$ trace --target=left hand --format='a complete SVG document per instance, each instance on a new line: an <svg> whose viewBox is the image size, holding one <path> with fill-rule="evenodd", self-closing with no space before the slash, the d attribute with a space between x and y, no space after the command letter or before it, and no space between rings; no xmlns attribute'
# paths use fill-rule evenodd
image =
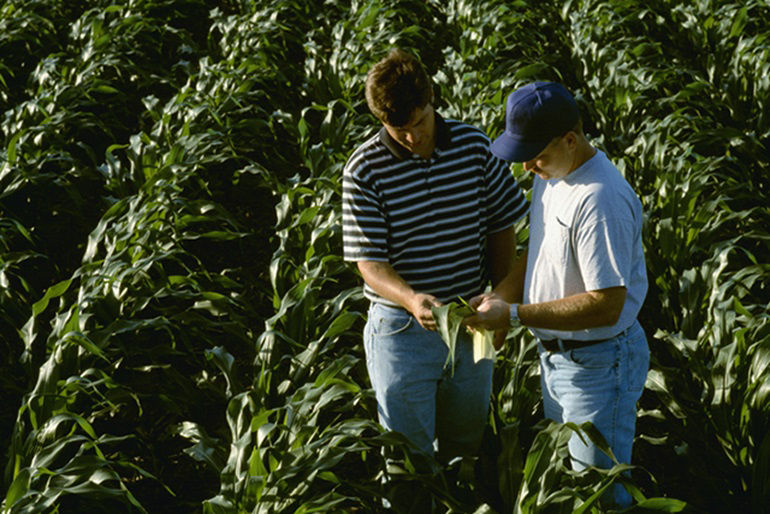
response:
<svg viewBox="0 0 770 514"><path fill-rule="evenodd" d="M441 303L432 295L421 293L416 293L412 298L408 311L409 310L421 326L427 330L436 331L437 327L436 321L433 316L432 309L433 306L441 306Z"/></svg>

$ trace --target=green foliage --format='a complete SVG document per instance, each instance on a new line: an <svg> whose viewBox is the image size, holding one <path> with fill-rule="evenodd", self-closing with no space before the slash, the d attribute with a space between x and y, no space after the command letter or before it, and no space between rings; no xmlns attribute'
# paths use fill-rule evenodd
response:
<svg viewBox="0 0 770 514"><path fill-rule="evenodd" d="M653 0L491 1L150 0L102 1L7 0L0 8L0 380L0 440L6 441L2 512L188 511L227 512L381 512L384 496L410 498L408 490L428 490L437 503L455 512L600 512L600 493L616 481L625 484L637 499L637 511L766 511L770 498L770 327L768 321L770 108L770 13L765 2ZM380 429L360 339L366 309L358 277L341 258L340 173L349 153L378 128L363 99L367 68L395 44L419 54L433 78L438 112L476 124L493 137L504 129L504 99L513 88L533 80L560 80L576 93L589 135L618 165L643 199L650 290L640 318L649 335L653 360L640 408L634 467L571 472L565 442L575 432L600 441L590 428L541 422L537 346L527 330L516 329L496 357L490 422L472 472L466 463L444 465L415 453L403 437ZM512 172L526 190L532 179L517 165ZM522 245L529 234L524 222L517 227Z"/></svg>

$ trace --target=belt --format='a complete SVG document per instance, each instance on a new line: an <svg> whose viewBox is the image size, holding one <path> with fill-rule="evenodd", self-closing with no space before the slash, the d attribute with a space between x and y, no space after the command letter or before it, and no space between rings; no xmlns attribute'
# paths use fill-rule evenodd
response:
<svg viewBox="0 0 770 514"><path fill-rule="evenodd" d="M568 351L601 343L609 340L610 339L594 340L589 340L585 341L577 340L551 339L553 340L539 340L540 344L549 352L553 352Z"/></svg>
<svg viewBox="0 0 770 514"><path fill-rule="evenodd" d="M546 351L553 352L568 351L593 345L605 342L615 338L628 332L631 328L630 326L616 335L610 338L598 340L574 340L558 339L544 340L540 339L539 341Z"/></svg>

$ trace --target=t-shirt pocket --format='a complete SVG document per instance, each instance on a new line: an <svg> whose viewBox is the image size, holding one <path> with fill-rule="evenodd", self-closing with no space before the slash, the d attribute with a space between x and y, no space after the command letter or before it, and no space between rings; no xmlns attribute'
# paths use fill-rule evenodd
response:
<svg viewBox="0 0 770 514"><path fill-rule="evenodd" d="M571 234L570 227L557 217L554 217L552 222L546 225L544 234L543 247L549 261L554 264L566 264L570 250L570 242Z"/></svg>

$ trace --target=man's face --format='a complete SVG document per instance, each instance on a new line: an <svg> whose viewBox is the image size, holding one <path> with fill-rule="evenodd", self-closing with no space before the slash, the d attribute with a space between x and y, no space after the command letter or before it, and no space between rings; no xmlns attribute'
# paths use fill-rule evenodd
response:
<svg viewBox="0 0 770 514"><path fill-rule="evenodd" d="M435 122L434 109L430 103L422 108L415 108L410 119L405 125L397 127L382 123L391 137L401 145L413 154L417 154L424 158L429 158L434 150L435 142Z"/></svg>
<svg viewBox="0 0 770 514"><path fill-rule="evenodd" d="M576 137L574 132L569 132L563 136L560 136L552 140L537 156L530 160L522 163L525 170L530 171L536 174L544 180L553 179L559 179L564 177L574 169L576 142Z"/></svg>

